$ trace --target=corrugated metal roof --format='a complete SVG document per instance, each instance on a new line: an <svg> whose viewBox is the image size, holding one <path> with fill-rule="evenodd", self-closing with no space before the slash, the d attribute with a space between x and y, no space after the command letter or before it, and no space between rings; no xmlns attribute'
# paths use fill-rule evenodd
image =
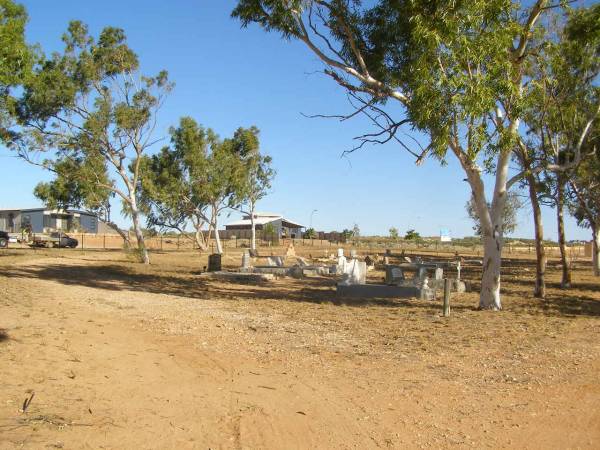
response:
<svg viewBox="0 0 600 450"><path fill-rule="evenodd" d="M280 215L265 216L261 216L255 213L258 217L254 219L255 225L264 225L273 222L277 220L282 220L282 221L295 226L298 228L305 228L305 226L297 223L291 220L287 219ZM248 217L248 219L243 219L226 224L226 226L251 226L251 221Z"/></svg>

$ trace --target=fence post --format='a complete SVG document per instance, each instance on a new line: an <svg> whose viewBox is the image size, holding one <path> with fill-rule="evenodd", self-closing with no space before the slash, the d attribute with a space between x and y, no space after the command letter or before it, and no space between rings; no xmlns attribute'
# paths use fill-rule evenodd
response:
<svg viewBox="0 0 600 450"><path fill-rule="evenodd" d="M449 278L445 278L444 281L444 288L443 309L443 316L445 317L449 317L450 315L450 299L451 281Z"/></svg>
<svg viewBox="0 0 600 450"><path fill-rule="evenodd" d="M104 234L103 237L103 248L105 251L106 247L106 234Z"/></svg>
<svg viewBox="0 0 600 450"><path fill-rule="evenodd" d="M84 235L82 232L81 237L81 248L83 251L84 247Z"/></svg>

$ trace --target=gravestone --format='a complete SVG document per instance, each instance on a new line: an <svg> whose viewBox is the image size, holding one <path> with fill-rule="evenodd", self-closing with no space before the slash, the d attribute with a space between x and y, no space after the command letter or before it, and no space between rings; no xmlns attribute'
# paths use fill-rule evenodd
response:
<svg viewBox="0 0 600 450"><path fill-rule="evenodd" d="M348 263L344 266L344 270L342 274L342 279L339 284L343 285L347 285L366 284L366 279L367 267L365 262L359 261L354 259Z"/></svg>
<svg viewBox="0 0 600 450"><path fill-rule="evenodd" d="M248 252L244 252L242 255L242 268L246 269L250 267L250 255Z"/></svg>

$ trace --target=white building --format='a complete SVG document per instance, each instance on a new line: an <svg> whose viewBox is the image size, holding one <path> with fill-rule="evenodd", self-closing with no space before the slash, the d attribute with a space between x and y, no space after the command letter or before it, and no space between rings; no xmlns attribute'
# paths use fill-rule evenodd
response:
<svg viewBox="0 0 600 450"><path fill-rule="evenodd" d="M270 213L254 213L255 219L254 219L256 230L260 232L269 224L273 227L274 234L279 238L302 238L303 233L302 230L305 226L283 217L282 215ZM238 238L249 238L251 233L251 220L250 215L246 215L240 220L226 224L225 228L227 232L227 237L235 236Z"/></svg>

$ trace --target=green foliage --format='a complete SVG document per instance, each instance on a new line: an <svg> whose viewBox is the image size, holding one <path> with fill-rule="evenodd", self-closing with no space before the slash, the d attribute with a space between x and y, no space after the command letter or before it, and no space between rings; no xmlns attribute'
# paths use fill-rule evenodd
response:
<svg viewBox="0 0 600 450"><path fill-rule="evenodd" d="M11 129L14 124L15 106L12 89L22 85L28 77L35 59L35 51L25 42L25 28L28 18L24 7L10 0L0 0L0 143L11 145L16 137L15 131Z"/></svg>
<svg viewBox="0 0 600 450"><path fill-rule="evenodd" d="M397 240L399 236L399 232L397 228L396 227L392 227L389 229L389 233L390 237L394 240Z"/></svg>
<svg viewBox="0 0 600 450"><path fill-rule="evenodd" d="M352 238L354 234L352 230L346 229L344 229L341 233L342 241L345 242L351 238Z"/></svg>
<svg viewBox="0 0 600 450"><path fill-rule="evenodd" d="M422 241L422 238L419 233L414 230L415 229L411 229L406 232L404 239L410 241L418 242Z"/></svg>
<svg viewBox="0 0 600 450"><path fill-rule="evenodd" d="M276 241L278 238L277 233L273 224L272 223L268 223L263 226L262 231L262 235L263 239L271 241Z"/></svg>
<svg viewBox="0 0 600 450"><path fill-rule="evenodd" d="M140 181L139 202L147 213L148 226L157 226L162 229L169 228L183 230L190 219L195 225L200 226L209 221L207 209L212 198L206 187L211 180L211 167L210 148L219 144L216 135L212 130L203 128L193 118L185 117L180 120L179 126L170 128L171 140L171 147L163 147L159 153L151 156L144 155L140 161Z"/></svg>
<svg viewBox="0 0 600 450"><path fill-rule="evenodd" d="M600 230L600 153L596 152L595 154L585 159L573 177L570 184L571 198L570 209L579 226L586 228L595 228L598 233ZM596 133L594 145L600 144L600 139Z"/></svg>
<svg viewBox="0 0 600 450"><path fill-rule="evenodd" d="M499 102L516 109L520 85L516 83L519 67L514 62L511 51L522 26L518 21L518 5L508 0L483 0L448 2L433 2L426 0L380 0L375 2L255 0L239 0L232 14L245 26L255 22L268 31L277 31L286 39L298 39L306 43L329 67L326 73L346 89L355 94L366 94L365 104L384 106L388 99L401 99L407 118L398 124L409 123L413 129L426 133L431 138L430 151L443 160L460 123L464 125L468 156L473 160L484 151L488 156L512 145L509 137L502 132L491 133L489 119ZM487 157L487 168L493 168L493 162ZM356 78L357 84L347 78L348 73Z"/></svg>
<svg viewBox="0 0 600 450"><path fill-rule="evenodd" d="M152 135L158 111L172 88L164 71L151 78L138 73L139 64L136 54L127 46L124 30L112 27L104 28L97 39L90 35L86 26L78 21L72 21L63 37L64 49L40 60L23 84L23 92L17 103L18 118L22 128L19 144L15 149L18 155L27 161L39 164L55 173L57 177L52 182L39 185L35 194L50 204L84 205L93 209L106 204L110 193L121 197L124 208L123 212L131 216L135 227L139 227L139 209L136 203L142 156L155 142ZM141 233L136 233L144 260L148 260Z"/></svg>
<svg viewBox="0 0 600 450"><path fill-rule="evenodd" d="M84 209L90 211L99 212L106 209L109 205L109 201L112 194L110 189L103 187L110 185L104 161L97 157L81 158L61 159L51 162L51 168L55 175L54 179L49 182L41 182L34 188L34 195L48 207L61 209L72 208ZM96 185L100 178L102 186Z"/></svg>
<svg viewBox="0 0 600 450"><path fill-rule="evenodd" d="M251 127L247 129L243 128L238 128L230 142L234 152L239 157L242 167L238 185L236 186L237 196L237 200L248 205L248 208L253 214L256 203L266 195L271 186L272 181L275 175L275 170L271 167L272 161L272 157L265 155L261 155L260 151L259 136L259 130L255 127Z"/></svg>
<svg viewBox="0 0 600 450"><path fill-rule="evenodd" d="M314 228L309 228L305 231L304 236L304 238L309 239L313 239L317 237L317 236L316 232Z"/></svg>
<svg viewBox="0 0 600 450"><path fill-rule="evenodd" d="M588 167L593 162L598 136L598 118L600 111L600 90L597 81L600 70L600 5L596 4L589 7L570 10L565 15L554 17L553 28L547 32L534 61L528 68L528 74L532 80L527 89L524 116L527 131L523 138L527 157L532 163L531 170L535 171L536 187L542 203L555 207L559 202L559 193L570 179L578 178L579 164ZM575 211L579 208L571 203L570 210ZM584 174L589 170L582 168ZM573 195L571 201L577 201Z"/></svg>
<svg viewBox="0 0 600 450"><path fill-rule="evenodd" d="M222 140L210 129L205 129L190 117L183 117L177 128L171 128L171 147L164 147L157 155L145 156L141 159L139 202L147 213L148 225L183 230L190 221L198 231L208 222L212 227L220 211L231 208L238 208L241 203L247 201L254 204L265 194L274 173L270 167L271 159L259 154L258 129L254 127L249 129L239 128L231 138Z"/></svg>

